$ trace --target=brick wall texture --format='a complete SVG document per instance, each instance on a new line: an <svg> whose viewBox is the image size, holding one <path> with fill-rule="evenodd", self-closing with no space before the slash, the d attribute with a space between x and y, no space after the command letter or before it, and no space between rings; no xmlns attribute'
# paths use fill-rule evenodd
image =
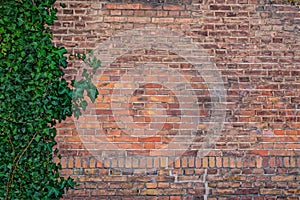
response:
<svg viewBox="0 0 300 200"><path fill-rule="evenodd" d="M71 118L58 125L57 145L62 155L62 163L61 175L72 177L80 184L65 194L64 199L151 199L260 200L300 200L300 31L300 6L278 1L270 2L259 0L205 0L159 1L142 1L62 0L57 2L58 19L52 27L54 44L66 47L69 53L87 53L89 49L94 51L94 56L102 61L102 66L95 74L93 80L100 94L95 103L90 103L87 109L79 119ZM71 61L66 72L66 79L77 77L86 65L80 61ZM66 4L65 8L58 7L60 3Z"/></svg>

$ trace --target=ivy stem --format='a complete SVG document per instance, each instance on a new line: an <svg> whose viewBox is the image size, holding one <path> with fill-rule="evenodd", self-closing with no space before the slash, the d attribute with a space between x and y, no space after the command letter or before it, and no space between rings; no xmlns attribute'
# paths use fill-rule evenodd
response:
<svg viewBox="0 0 300 200"><path fill-rule="evenodd" d="M12 147L12 151L14 152L15 151L12 141L10 134L8 137L10 143Z"/></svg>
<svg viewBox="0 0 300 200"><path fill-rule="evenodd" d="M13 123L20 124L26 124L26 122L19 122L11 119L5 118L1 116L0 117L2 119Z"/></svg>
<svg viewBox="0 0 300 200"><path fill-rule="evenodd" d="M5 199L3 200L8 200L9 189L11 184L13 183L14 175L15 172L17 168L17 166L20 160L31 144L36 136L38 132L36 132L33 136L30 141L27 145L23 150L23 151L18 154L15 158L13 162L14 164L15 162L15 165L12 172L11 171L11 175L7 183L6 188L6 192Z"/></svg>
<svg viewBox="0 0 300 200"><path fill-rule="evenodd" d="M34 0L32 0L33 5L36 6L36 2L35 4Z"/></svg>

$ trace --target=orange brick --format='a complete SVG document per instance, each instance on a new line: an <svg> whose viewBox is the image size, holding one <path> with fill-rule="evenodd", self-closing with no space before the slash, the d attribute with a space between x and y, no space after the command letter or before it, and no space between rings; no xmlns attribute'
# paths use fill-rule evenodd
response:
<svg viewBox="0 0 300 200"><path fill-rule="evenodd" d="M170 10L174 11L183 10L183 6L171 5L164 5L163 8L165 10Z"/></svg>
<svg viewBox="0 0 300 200"><path fill-rule="evenodd" d="M138 140L138 142L161 142L162 141L161 137L139 137Z"/></svg>
<svg viewBox="0 0 300 200"><path fill-rule="evenodd" d="M117 5L114 3L107 3L105 6L106 9L116 9Z"/></svg>
<svg viewBox="0 0 300 200"><path fill-rule="evenodd" d="M180 168L181 166L181 160L180 159L176 159L174 164L175 166L175 168Z"/></svg>
<svg viewBox="0 0 300 200"><path fill-rule="evenodd" d="M275 135L280 135L278 136L285 135L285 132L287 131L283 130L275 130L273 131Z"/></svg>
<svg viewBox="0 0 300 200"><path fill-rule="evenodd" d="M170 196L170 200L181 200L181 197L179 196Z"/></svg>
<svg viewBox="0 0 300 200"><path fill-rule="evenodd" d="M69 169L62 169L61 171L60 169L60 174L69 176L73 174L73 170Z"/></svg>
<svg viewBox="0 0 300 200"><path fill-rule="evenodd" d="M117 4L116 7L116 9L131 9L135 10L140 8L140 4Z"/></svg>
<svg viewBox="0 0 300 200"><path fill-rule="evenodd" d="M99 168L103 167L103 164L101 160L97 160L96 167Z"/></svg>
<svg viewBox="0 0 300 200"><path fill-rule="evenodd" d="M258 168L262 168L262 164L263 160L262 157L257 157L256 160L256 167Z"/></svg>
<svg viewBox="0 0 300 200"><path fill-rule="evenodd" d="M251 154L263 156L268 156L269 155L269 151L267 150L251 150L250 153Z"/></svg>
<svg viewBox="0 0 300 200"><path fill-rule="evenodd" d="M63 168L67 168L67 158L66 157L62 157L60 160L61 167Z"/></svg>
<svg viewBox="0 0 300 200"><path fill-rule="evenodd" d="M127 177L125 176L105 176L104 179L105 182L123 182L127 181Z"/></svg>
<svg viewBox="0 0 300 200"><path fill-rule="evenodd" d="M81 142L82 141L81 137L77 136L66 136L64 140L66 142Z"/></svg>
<svg viewBox="0 0 300 200"><path fill-rule="evenodd" d="M80 157L76 157L75 160L75 167L77 168L81 168L81 158Z"/></svg>
<svg viewBox="0 0 300 200"><path fill-rule="evenodd" d="M296 167L296 161L295 157L290 157L290 165L292 168Z"/></svg>
<svg viewBox="0 0 300 200"><path fill-rule="evenodd" d="M182 157L181 160L181 166L182 168L186 168L188 165L188 159L186 157Z"/></svg>
<svg viewBox="0 0 300 200"><path fill-rule="evenodd" d="M146 149L154 149L155 148L155 144L151 143L147 143L143 144L143 147Z"/></svg>
<svg viewBox="0 0 300 200"><path fill-rule="evenodd" d="M298 130L286 130L285 133L286 131L286 135L298 135Z"/></svg>
<svg viewBox="0 0 300 200"><path fill-rule="evenodd" d="M127 20L128 22L139 23L149 23L151 20L151 18L147 17L128 17Z"/></svg>
<svg viewBox="0 0 300 200"><path fill-rule="evenodd" d="M276 176L272 176L271 179L273 181L293 181L294 180L294 176L286 176L282 175L278 175Z"/></svg>
<svg viewBox="0 0 300 200"><path fill-rule="evenodd" d="M126 22L127 20L127 18L125 17L115 16L111 17L107 16L105 17L104 18L104 22Z"/></svg>
<svg viewBox="0 0 300 200"><path fill-rule="evenodd" d="M174 22L174 18L152 18L152 23L173 23Z"/></svg>
<svg viewBox="0 0 300 200"><path fill-rule="evenodd" d="M117 137L116 135L113 139L114 142L136 142L141 138L127 136L123 136Z"/></svg>
<svg viewBox="0 0 300 200"><path fill-rule="evenodd" d="M72 157L68 157L68 165L67 163L68 167L69 168L73 168L74 166L74 158Z"/></svg>
<svg viewBox="0 0 300 200"><path fill-rule="evenodd" d="M88 190L72 190L68 193L71 195L73 195L77 197L88 197L90 195L90 191Z"/></svg>
<svg viewBox="0 0 300 200"><path fill-rule="evenodd" d="M209 167L213 168L214 166L215 168L215 157L209 157Z"/></svg>
<svg viewBox="0 0 300 200"><path fill-rule="evenodd" d="M282 194L282 190L278 189L260 189L260 193L264 195L278 195Z"/></svg>
<svg viewBox="0 0 300 200"><path fill-rule="evenodd" d="M223 157L223 167L229 167L229 158L227 157Z"/></svg>
<svg viewBox="0 0 300 200"><path fill-rule="evenodd" d="M195 162L194 158L188 158L188 167L195 167Z"/></svg>
<svg viewBox="0 0 300 200"><path fill-rule="evenodd" d="M217 168L221 168L222 166L222 157L216 157L216 166Z"/></svg>
<svg viewBox="0 0 300 200"><path fill-rule="evenodd" d="M208 168L209 164L208 159L208 157L204 157L203 159L202 157L202 167L204 168Z"/></svg>
<svg viewBox="0 0 300 200"><path fill-rule="evenodd" d="M230 157L229 160L230 168L235 168L236 166L236 162L234 157Z"/></svg>

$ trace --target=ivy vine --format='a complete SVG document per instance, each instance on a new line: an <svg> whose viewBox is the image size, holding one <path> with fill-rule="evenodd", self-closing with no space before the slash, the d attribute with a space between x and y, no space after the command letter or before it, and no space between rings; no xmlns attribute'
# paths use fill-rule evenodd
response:
<svg viewBox="0 0 300 200"><path fill-rule="evenodd" d="M83 96L85 92L93 102L99 93L91 81L93 73L84 72L82 80L72 82L70 87L68 82L63 78L64 74L63 69L67 67L66 48L56 47L52 44L52 35L49 28L57 18L56 14L57 10L52 8L56 0L0 0L0 128L0 199L8 200L13 199L59 199L64 192L76 184L72 178L65 178L60 176L59 171L61 164L53 163L53 149L56 144L55 138L56 134L55 124L74 114L77 118L81 113L81 109L85 109L87 103ZM84 55L75 56L90 63L94 72L100 65L99 61L86 59ZM58 155L58 150L54 149L54 153Z"/></svg>

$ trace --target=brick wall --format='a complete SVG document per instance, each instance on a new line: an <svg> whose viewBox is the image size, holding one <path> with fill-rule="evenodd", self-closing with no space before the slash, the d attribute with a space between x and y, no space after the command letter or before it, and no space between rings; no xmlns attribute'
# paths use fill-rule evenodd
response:
<svg viewBox="0 0 300 200"><path fill-rule="evenodd" d="M85 53L89 50L94 50L94 56L102 61L102 66L95 75L94 81L100 94L95 103L90 103L87 110L79 119L71 118L59 125L57 139L62 158L62 176L72 176L80 184L75 189L67 192L64 199L240 199L246 200L279 199L298 200L300 195L300 145L299 141L300 115L300 20L299 5L292 5L282 2L269 2L254 0L211 0L173 1L166 3L151 1L112 2L63 0L56 3L66 3L66 8L57 10L59 19L52 28L55 44L65 46L70 53ZM70 79L79 75L85 65L79 62L72 62L66 72L66 78Z"/></svg>

